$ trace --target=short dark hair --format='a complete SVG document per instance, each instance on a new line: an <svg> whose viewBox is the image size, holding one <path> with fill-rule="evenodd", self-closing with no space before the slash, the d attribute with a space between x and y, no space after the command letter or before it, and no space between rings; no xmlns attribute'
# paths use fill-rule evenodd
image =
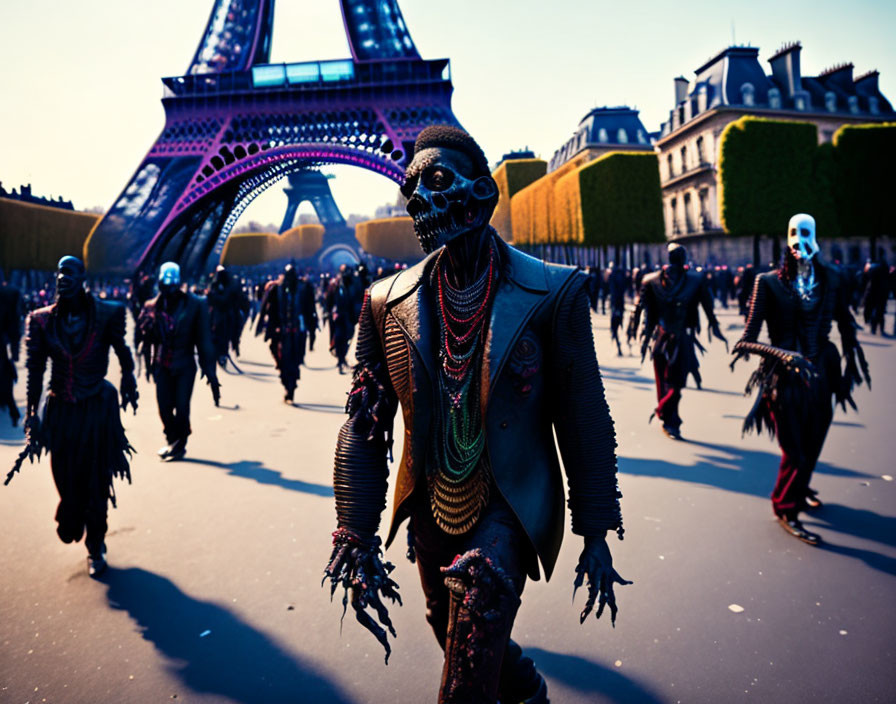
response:
<svg viewBox="0 0 896 704"><path fill-rule="evenodd" d="M469 158L473 166L473 177L490 176L490 171L487 159L483 151L476 141L465 131L457 126L449 125L433 125L425 128L420 132L416 140L414 150L415 155L426 149L433 148L440 148L451 149L462 153ZM401 190L407 198L412 193L420 170L414 163L412 159L406 170L406 181Z"/></svg>

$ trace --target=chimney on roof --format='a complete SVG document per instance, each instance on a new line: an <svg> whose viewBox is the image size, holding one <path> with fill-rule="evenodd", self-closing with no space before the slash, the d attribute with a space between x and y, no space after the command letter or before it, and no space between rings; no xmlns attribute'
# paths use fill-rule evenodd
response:
<svg viewBox="0 0 896 704"><path fill-rule="evenodd" d="M826 85L833 85L848 93L853 90L853 73L854 65L851 63L844 63L830 67L821 73L818 78Z"/></svg>
<svg viewBox="0 0 896 704"><path fill-rule="evenodd" d="M675 104L676 106L686 99L689 85L688 80L682 76L674 78L675 98Z"/></svg>
<svg viewBox="0 0 896 704"><path fill-rule="evenodd" d="M786 44L773 56L769 60L772 70L772 75L775 81L780 87L785 97L792 98L796 92L802 90L801 82L800 59L801 45L799 41Z"/></svg>
<svg viewBox="0 0 896 704"><path fill-rule="evenodd" d="M872 70L856 78L854 82L857 92L863 95L877 95L879 91L879 72L876 70Z"/></svg>

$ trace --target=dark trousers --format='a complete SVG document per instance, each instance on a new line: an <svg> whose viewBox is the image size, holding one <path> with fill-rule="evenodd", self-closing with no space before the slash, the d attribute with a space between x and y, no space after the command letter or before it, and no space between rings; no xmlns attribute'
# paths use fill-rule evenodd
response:
<svg viewBox="0 0 896 704"><path fill-rule="evenodd" d="M56 514L58 536L65 543L78 542L86 534L86 546L90 554L97 555L103 552L103 543L107 528L107 509L109 500L115 501L112 486L113 475L129 478L128 464L124 453L128 445L119 419L118 392L106 381L99 392L93 396L73 403L64 402L51 395L47 403L44 420L52 473L60 499Z"/></svg>
<svg viewBox="0 0 896 704"><path fill-rule="evenodd" d="M439 702L494 702L500 691L518 684L526 667L521 649L509 638L525 582L528 561L536 559L517 520L502 498L493 499L484 511L476 527L464 536L450 536L443 532L434 521L427 500L423 498L411 519L414 548L426 604L426 617L445 656ZM474 593L485 593L486 589L475 583L463 599L449 589L443 570L459 557L478 550L503 577L510 593L494 593L488 606L490 616L487 627L473 626L473 631L481 640L474 646L468 633L460 633L471 616L458 612L458 601L472 601Z"/></svg>
<svg viewBox="0 0 896 704"><path fill-rule="evenodd" d="M103 552L104 537L107 531L108 487L108 478L101 477L97 468L75 461L59 452L51 454L51 467L54 480L60 498L55 517L57 524L57 534L64 543L78 542L86 531L85 544L90 555L98 555Z"/></svg>
<svg viewBox="0 0 896 704"><path fill-rule="evenodd" d="M190 419L190 404L195 378L195 368L189 367L183 370L173 372L161 366L157 366L154 373L157 401L166 439L170 444L180 440L185 443L187 438L191 432Z"/></svg>
<svg viewBox="0 0 896 704"><path fill-rule="evenodd" d="M679 429L682 423L678 410L681 397L682 386L678 386L674 383L680 375L673 373L673 363L668 362L664 355L659 354L654 356L654 365L657 397L658 401L655 413L666 428Z"/></svg>
<svg viewBox="0 0 896 704"><path fill-rule="evenodd" d="M809 484L833 418L833 409L830 390L823 374L818 382L819 386L813 403L808 406L806 413L796 411L792 408L783 408L776 404L772 404L772 416L782 455L778 475L771 498L775 515L791 520L797 518L797 514L806 507L805 501L809 491Z"/></svg>

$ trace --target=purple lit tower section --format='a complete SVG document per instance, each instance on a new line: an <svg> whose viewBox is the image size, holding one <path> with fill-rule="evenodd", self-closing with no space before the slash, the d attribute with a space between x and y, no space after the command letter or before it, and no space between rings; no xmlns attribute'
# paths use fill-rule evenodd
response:
<svg viewBox="0 0 896 704"><path fill-rule="evenodd" d="M117 200L92 233L86 247L90 271L129 275L139 270L151 270L166 260L178 261L187 275L199 275L219 256L231 228L250 202L278 179L329 164L346 164L368 169L400 183L417 134L429 124L458 124L451 108L452 88L449 59L423 60L414 45L395 0L339 0L352 57L344 60L269 64L275 0L216 0L203 37L185 76L163 79L166 120L164 129ZM324 249L335 246L325 238Z"/></svg>

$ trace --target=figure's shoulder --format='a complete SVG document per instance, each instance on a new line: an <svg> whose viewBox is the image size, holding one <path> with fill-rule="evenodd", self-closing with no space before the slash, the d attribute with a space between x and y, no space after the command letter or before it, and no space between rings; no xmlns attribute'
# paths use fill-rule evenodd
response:
<svg viewBox="0 0 896 704"><path fill-rule="evenodd" d="M33 310L28 315L28 319L32 325L38 325L41 327L45 327L55 310L55 303L50 305Z"/></svg>
<svg viewBox="0 0 896 704"><path fill-rule="evenodd" d="M649 273L644 276L642 280L642 287L645 286L658 285L662 274L662 270L658 270Z"/></svg>
<svg viewBox="0 0 896 704"><path fill-rule="evenodd" d="M547 262L525 253L499 240L503 256L505 257L504 268L510 277L519 285L527 289L543 292L547 291L555 293L567 287L570 282L576 279L576 273L582 273L580 278L583 284L587 276L575 267Z"/></svg>
<svg viewBox="0 0 896 704"><path fill-rule="evenodd" d="M780 276L780 269L773 269L768 271L757 273L754 280L767 284L778 281Z"/></svg>

